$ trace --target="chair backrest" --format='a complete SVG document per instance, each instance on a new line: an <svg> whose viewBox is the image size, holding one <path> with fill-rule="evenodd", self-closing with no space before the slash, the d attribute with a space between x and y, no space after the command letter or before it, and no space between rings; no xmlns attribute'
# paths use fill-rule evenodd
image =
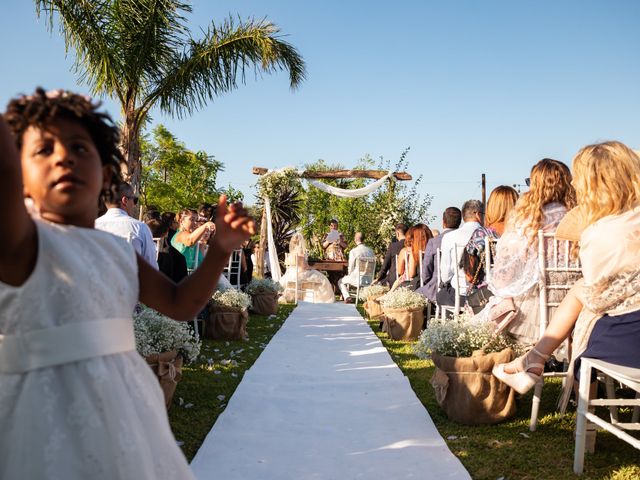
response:
<svg viewBox="0 0 640 480"><path fill-rule="evenodd" d="M356 260L356 266L358 273L358 286L366 286L370 285L373 281L375 271L376 261L375 257L358 257Z"/></svg>
<svg viewBox="0 0 640 480"><path fill-rule="evenodd" d="M165 251L166 239L166 237L153 237L154 245L155 243L156 253L156 260L158 260L159 254Z"/></svg>
<svg viewBox="0 0 640 480"><path fill-rule="evenodd" d="M242 253L242 249L236 249L230 255L228 264L225 270L225 275L234 288L240 289L241 258Z"/></svg>
<svg viewBox="0 0 640 480"><path fill-rule="evenodd" d="M467 295L466 291L462 292L461 289L463 284L460 278L464 276L464 271L460 267L460 260L466 246L465 244L454 244L454 254L455 264L453 281L452 285L456 293L454 306L455 308L455 312L460 312L460 295ZM466 281L464 284L466 285Z"/></svg>
<svg viewBox="0 0 640 480"><path fill-rule="evenodd" d="M423 261L424 251L420 251L419 254L419 258L418 267L419 271L420 287L424 286L423 264Z"/></svg>
<svg viewBox="0 0 640 480"><path fill-rule="evenodd" d="M495 260L495 256L497 243L498 239L494 238L488 234L484 239L485 243L485 281L488 284L491 278L491 273Z"/></svg>
<svg viewBox="0 0 640 480"><path fill-rule="evenodd" d="M540 311L540 336L544 335L550 316L550 308L558 306L569 290L582 275L579 259L573 259L571 254L574 245L572 241L555 239L554 233L546 233L539 229L538 236L538 257L540 273L539 287L540 291L539 301Z"/></svg>
<svg viewBox="0 0 640 480"><path fill-rule="evenodd" d="M436 290L440 290L441 277L440 268L441 252L440 248L437 248L436 251L435 261L436 283Z"/></svg>

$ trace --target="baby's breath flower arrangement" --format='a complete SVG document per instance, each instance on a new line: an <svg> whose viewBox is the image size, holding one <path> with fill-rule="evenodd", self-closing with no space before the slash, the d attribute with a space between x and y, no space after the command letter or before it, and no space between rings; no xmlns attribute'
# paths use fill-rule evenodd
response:
<svg viewBox="0 0 640 480"><path fill-rule="evenodd" d="M251 297L245 293L235 289L229 289L224 291L216 291L212 297L213 304L219 306L240 311L244 310L251 306Z"/></svg>
<svg viewBox="0 0 640 480"><path fill-rule="evenodd" d="M376 284L377 285L373 285L363 288L360 296L363 300L367 300L370 298L376 298L388 292L389 288L388 286Z"/></svg>
<svg viewBox="0 0 640 480"><path fill-rule="evenodd" d="M401 287L389 292L379 299L380 302L384 308L401 309L399 308L413 309L423 307L427 305L427 299L423 296L407 288Z"/></svg>
<svg viewBox="0 0 640 480"><path fill-rule="evenodd" d="M134 331L137 351L144 357L176 350L183 358L186 363L194 362L200 353L201 342L194 336L190 326L186 323L173 320L147 307L143 307L134 314Z"/></svg>
<svg viewBox="0 0 640 480"><path fill-rule="evenodd" d="M274 282L273 280L265 278L266 279L252 279L251 281L245 289L245 293L252 295L267 293L278 293L284 290L283 289L279 282Z"/></svg>
<svg viewBox="0 0 640 480"><path fill-rule="evenodd" d="M516 342L504 334L494 336L493 328L489 323L476 321L468 314L464 314L452 320L433 319L429 321L427 327L421 334L413 348L416 355L421 358L430 358L433 352L443 356L458 357L470 357L474 351L483 348L486 353L498 352L508 347L518 350Z"/></svg>

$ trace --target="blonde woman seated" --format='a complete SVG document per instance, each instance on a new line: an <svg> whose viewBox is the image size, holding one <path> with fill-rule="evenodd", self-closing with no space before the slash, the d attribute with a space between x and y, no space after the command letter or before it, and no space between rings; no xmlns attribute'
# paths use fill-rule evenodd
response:
<svg viewBox="0 0 640 480"><path fill-rule="evenodd" d="M577 359L572 367L575 372L579 371L579 359L583 356L633 368L640 368L640 221L640 156L620 142L607 142L585 147L576 155L573 164L576 190L580 206L570 213L559 229L579 236L583 279L576 284L564 299L548 326L544 335L530 352L508 364L496 365L493 374L522 394L540 380L546 358L573 332L573 358ZM571 381L567 385L561 406L565 407L571 388Z"/></svg>
<svg viewBox="0 0 640 480"><path fill-rule="evenodd" d="M284 275L280 279L280 283L285 290L280 300L289 303L295 302L295 289L293 285L297 280L298 290L305 289L313 289L313 303L333 303L335 298L333 287L327 277L317 270L310 268L307 262L307 253L304 238L302 234L297 232L292 237L290 241L289 253L286 254L285 261L286 270ZM298 294L299 299L304 296L304 291Z"/></svg>
<svg viewBox="0 0 640 480"><path fill-rule="evenodd" d="M572 177L569 169L564 163L550 159L543 159L532 168L530 189L518 201L504 231L496 246L496 256L489 283L489 288L494 295L487 306L476 316L480 319L491 321L501 320L503 311L514 311L509 316L510 322L506 329L522 345L530 345L536 342L539 337L539 292L538 283L540 276L538 261L537 231L554 232L567 211L575 206L575 191L571 184Z"/></svg>

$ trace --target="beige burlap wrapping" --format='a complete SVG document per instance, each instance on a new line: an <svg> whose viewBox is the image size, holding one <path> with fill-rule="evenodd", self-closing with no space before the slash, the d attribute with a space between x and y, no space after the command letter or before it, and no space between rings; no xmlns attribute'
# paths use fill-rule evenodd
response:
<svg viewBox="0 0 640 480"><path fill-rule="evenodd" d="M278 293L270 291L265 291L263 292L255 293L251 295L252 304L251 311L261 315L275 315L278 311Z"/></svg>
<svg viewBox="0 0 640 480"><path fill-rule="evenodd" d="M387 333L393 340L415 341L420 335L423 323L423 307L416 308L384 308L383 324L382 331Z"/></svg>
<svg viewBox="0 0 640 480"><path fill-rule="evenodd" d="M468 425L497 423L514 415L516 410L515 399L515 392L491 374L494 364L507 363L513 359L514 353L509 347L500 352L485 354L481 351L477 351L470 357L461 358L444 356L433 354L432 358L436 368L431 383L435 391L436 399L445 412L448 418L456 422Z"/></svg>
<svg viewBox="0 0 640 480"><path fill-rule="evenodd" d="M369 319L374 319L379 317L383 314L383 310L381 304L377 300L381 295L377 296L368 298L364 304L364 308L367 314Z"/></svg>
<svg viewBox="0 0 640 480"><path fill-rule="evenodd" d="M171 351L158 354L155 354L144 357L147 362L159 380L160 386L164 394L166 407L169 410L177 386L177 382L181 379L181 374L183 362L183 357L175 351Z"/></svg>
<svg viewBox="0 0 640 480"><path fill-rule="evenodd" d="M209 315L205 321L204 337L216 340L241 340L248 337L246 328L248 320L248 309L240 310L223 307L218 305L210 304Z"/></svg>

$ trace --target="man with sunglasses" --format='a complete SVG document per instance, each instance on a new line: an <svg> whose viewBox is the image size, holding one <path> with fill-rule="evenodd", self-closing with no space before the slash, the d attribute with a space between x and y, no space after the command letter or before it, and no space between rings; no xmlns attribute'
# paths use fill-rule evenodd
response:
<svg viewBox="0 0 640 480"><path fill-rule="evenodd" d="M108 232L123 238L133 245L137 253L146 260L149 264L158 269L156 249L150 229L146 224L133 218L138 199L134 194L131 185L127 183L123 183L119 188L112 202L106 204L108 209L106 213L95 220L95 228L104 231Z"/></svg>

